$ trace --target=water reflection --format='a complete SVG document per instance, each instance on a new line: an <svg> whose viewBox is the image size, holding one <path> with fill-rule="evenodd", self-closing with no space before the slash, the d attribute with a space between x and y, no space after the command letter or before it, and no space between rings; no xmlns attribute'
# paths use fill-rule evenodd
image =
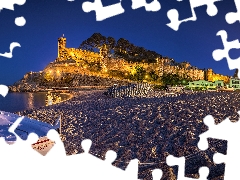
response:
<svg viewBox="0 0 240 180"><path fill-rule="evenodd" d="M28 105L28 109L30 109L34 108L34 97L33 93L28 93L28 100L27 98Z"/></svg>
<svg viewBox="0 0 240 180"><path fill-rule="evenodd" d="M1 96L0 97L0 110L9 112L13 113L29 109L37 108L43 106L47 105L45 104L46 92L32 93L16 93L10 92L5 98ZM61 94L61 99L64 100L68 99L69 95L67 94Z"/></svg>

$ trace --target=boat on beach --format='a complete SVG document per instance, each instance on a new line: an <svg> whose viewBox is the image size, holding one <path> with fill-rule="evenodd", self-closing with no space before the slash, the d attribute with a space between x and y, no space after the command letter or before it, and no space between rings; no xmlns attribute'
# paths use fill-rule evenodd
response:
<svg viewBox="0 0 240 180"><path fill-rule="evenodd" d="M13 132L23 140L27 140L29 133L34 133L38 135L39 139L36 143L32 144L32 148L39 152L41 154L45 156L47 153L55 143L54 141L50 140L47 136L48 131L52 129L56 129L59 133L61 132L60 127L61 129L61 117L60 117L56 120L52 126L51 124L30 118L24 116L21 122L17 126L15 130ZM15 135L9 132L8 130L11 126L17 119L23 117L16 114L0 111L0 126L1 130L0 133L0 137L4 137L7 144L13 144L17 140L16 139Z"/></svg>

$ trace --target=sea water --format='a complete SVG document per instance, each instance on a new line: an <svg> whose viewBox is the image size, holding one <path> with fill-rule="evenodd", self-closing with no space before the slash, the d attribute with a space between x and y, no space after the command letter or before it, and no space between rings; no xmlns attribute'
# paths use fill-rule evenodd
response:
<svg viewBox="0 0 240 180"><path fill-rule="evenodd" d="M0 96L0 110L3 111L10 112L12 113L29 109L36 108L43 106L45 106L46 92L30 93L32 92L11 92L5 97ZM70 96L67 94L60 94L62 100L64 100L68 98Z"/></svg>

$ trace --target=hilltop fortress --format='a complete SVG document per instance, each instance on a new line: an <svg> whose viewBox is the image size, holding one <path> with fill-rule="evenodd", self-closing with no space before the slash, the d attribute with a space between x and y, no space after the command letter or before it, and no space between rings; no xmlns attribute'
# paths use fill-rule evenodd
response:
<svg viewBox="0 0 240 180"><path fill-rule="evenodd" d="M214 73L212 69L202 70L192 66L188 62L178 63L178 65L171 65L171 59L165 58L156 58L156 63L135 63L127 62L126 60L112 57L104 58L101 53L102 51L101 47L99 53L88 51L77 48L68 48L66 45L66 40L65 36L58 38L58 56L55 61L49 64L43 71L44 76L48 79L50 77L55 78L62 75L67 74L78 74L95 75L104 77L111 76L109 72L121 72L122 75L133 74L136 66L140 66L144 68L147 72L154 71L157 75L161 77L165 73L177 74L182 77L187 76L194 80L206 80L211 81L222 80L228 84L230 77L219 74Z"/></svg>
<svg viewBox="0 0 240 180"><path fill-rule="evenodd" d="M17 82L11 87L12 91L28 91L32 89L41 89L45 87L67 86L71 87L99 85L110 86L114 83L128 82L130 78L128 77L133 77L137 72L137 67L141 67L145 74L142 81L158 84L161 84L161 77L167 74L176 75L184 79L191 79L192 81L201 80L205 80L213 82L218 80L222 80L226 83L229 83L230 77L214 73L212 69L203 70L193 66L188 62L176 63L172 58L158 56L153 63L147 63L143 61L139 62L135 62L127 61L126 59L117 57L112 54L104 55L104 51L106 50L106 46L98 47L99 52L94 52L77 48L68 48L66 45L68 40L63 36L58 39L58 55L56 59L45 67L43 71L37 72L30 72L24 75L24 76L21 80ZM149 77L153 71L158 78L154 83Z"/></svg>

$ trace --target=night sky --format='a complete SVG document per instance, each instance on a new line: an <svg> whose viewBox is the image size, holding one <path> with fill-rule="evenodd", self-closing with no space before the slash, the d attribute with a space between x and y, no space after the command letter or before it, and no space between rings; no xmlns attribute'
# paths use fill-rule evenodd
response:
<svg viewBox="0 0 240 180"><path fill-rule="evenodd" d="M6 58L0 56L0 84L10 85L22 78L25 73L32 71L38 71L42 70L52 61L57 57L57 39L64 34L67 39L67 47L72 47L76 48L86 39L96 32L100 33L104 36L112 36L117 40L122 37L128 40L135 45L144 47L147 49L155 51L161 55L171 57L177 62L188 61L194 66L201 68L212 68L216 73L220 73L224 75L233 75L235 70L230 71L225 58L218 62L213 59L212 52L216 49L222 49L223 45L220 37L215 34L220 30L226 30L228 34L228 42L240 38L240 23L228 24L225 19L225 15L229 12L236 12L236 8L233 0L225 0L215 3L218 9L218 15L211 17L206 13L206 5L195 9L197 20L181 24L178 31L175 31L166 25L170 21L167 16L167 11L174 8L179 10L180 20L192 16L189 1L178 2L177 0L158 0L161 4L161 10L157 12L147 12L144 7L134 10L131 8L132 0L122 0L122 5L125 10L125 13L107 19L103 21L97 22L95 12L85 13L82 8L82 4L85 0L76 0L72 2L65 0L26 0L25 4L21 6L15 5L15 10L13 11L6 9L0 10L0 53L9 52L9 46L11 42L19 42L21 46L14 49L12 59ZM14 22L16 17L23 16L26 20L26 25L22 27L16 26ZM234 59L239 57L240 51L235 49L230 51L230 57ZM104 5L110 5L119 2L119 0L102 0ZM151 3L151 0L146 1Z"/></svg>

